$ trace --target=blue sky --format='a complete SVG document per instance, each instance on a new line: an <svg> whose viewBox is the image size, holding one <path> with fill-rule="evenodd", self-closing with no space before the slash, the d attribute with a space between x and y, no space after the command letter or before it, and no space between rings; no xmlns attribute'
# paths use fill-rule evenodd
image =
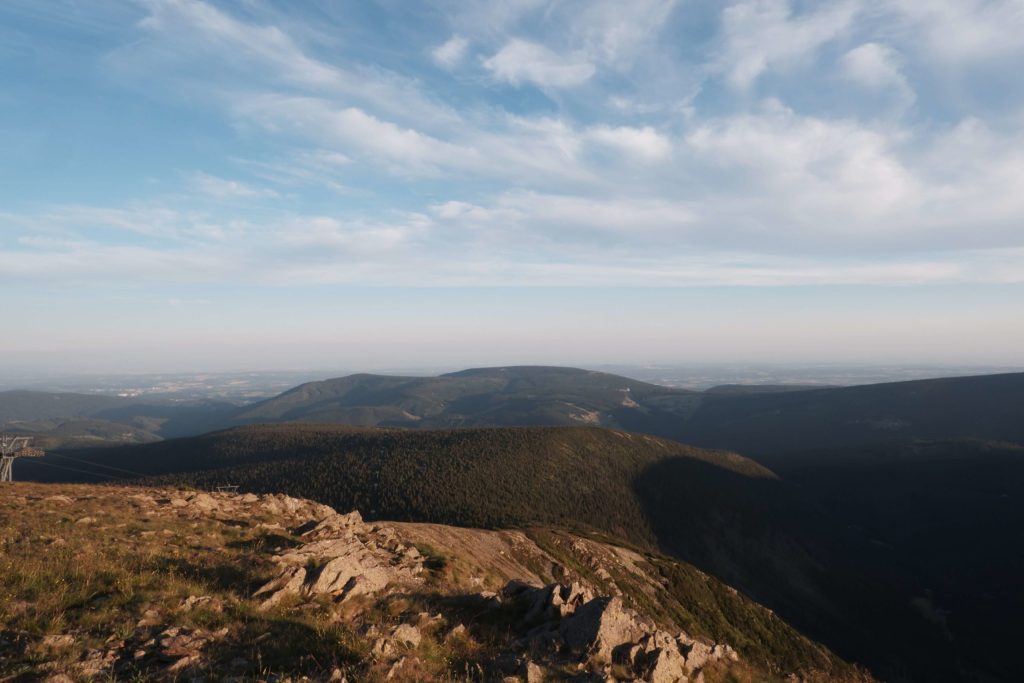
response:
<svg viewBox="0 0 1024 683"><path fill-rule="evenodd" d="M0 289L4 311L24 333L0 338L1 367L131 370L387 366L449 364L749 361L1024 363L1024 4L1019 0L738 0L355 2L5 0L0 6Z"/></svg>

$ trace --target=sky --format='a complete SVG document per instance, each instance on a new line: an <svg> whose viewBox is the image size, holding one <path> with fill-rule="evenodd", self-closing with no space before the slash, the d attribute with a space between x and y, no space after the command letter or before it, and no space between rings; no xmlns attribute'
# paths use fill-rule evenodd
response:
<svg viewBox="0 0 1024 683"><path fill-rule="evenodd" d="M519 0L201 1L191 0L4 0L0 5L0 304L7 333L0 335L0 370L161 371L548 363L796 362L1024 364L1024 0Z"/></svg>

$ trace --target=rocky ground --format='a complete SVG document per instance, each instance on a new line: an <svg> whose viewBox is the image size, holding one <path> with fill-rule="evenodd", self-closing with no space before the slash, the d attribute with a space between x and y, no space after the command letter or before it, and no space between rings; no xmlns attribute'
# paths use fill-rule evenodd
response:
<svg viewBox="0 0 1024 683"><path fill-rule="evenodd" d="M786 629L770 613L729 592L690 593L718 601L717 607L681 605L663 560L602 540L552 530L486 531L424 524L364 522L358 512L341 513L318 503L281 496L109 487L17 484L2 488L0 501L0 681L157 680L291 681L460 680L537 682L547 680L652 681L869 680L864 675ZM738 611L740 606L781 629L808 663L797 670L769 660L750 643L717 642L707 634L725 628L708 617ZM689 568L688 580L714 584Z"/></svg>

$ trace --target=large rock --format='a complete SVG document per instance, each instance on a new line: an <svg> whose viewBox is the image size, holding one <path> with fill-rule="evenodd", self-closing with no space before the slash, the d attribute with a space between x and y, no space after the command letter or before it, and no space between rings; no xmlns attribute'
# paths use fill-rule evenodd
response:
<svg viewBox="0 0 1024 683"><path fill-rule="evenodd" d="M543 588L536 590L529 596L532 602L525 618L529 620L562 618L574 613L580 606L594 597L592 592L578 583L574 582L568 585L560 584L551 584Z"/></svg>
<svg viewBox="0 0 1024 683"><path fill-rule="evenodd" d="M638 645L640 652L636 654L633 662L635 670L643 676L644 680L650 683L678 683L687 680L687 675L690 670L684 655L681 651L679 641L668 633L660 630L642 637Z"/></svg>
<svg viewBox="0 0 1024 683"><path fill-rule="evenodd" d="M688 680L686 672L685 660L676 647L658 649L649 655L647 662L647 668L643 679L649 683L680 683Z"/></svg>
<svg viewBox="0 0 1024 683"><path fill-rule="evenodd" d="M606 661L611 661L614 650L621 646L631 644L643 637L651 628L634 612L625 608L618 597L600 597L589 601L581 606L570 616L562 621L559 631L565 642L573 651L585 654L589 657Z"/></svg>

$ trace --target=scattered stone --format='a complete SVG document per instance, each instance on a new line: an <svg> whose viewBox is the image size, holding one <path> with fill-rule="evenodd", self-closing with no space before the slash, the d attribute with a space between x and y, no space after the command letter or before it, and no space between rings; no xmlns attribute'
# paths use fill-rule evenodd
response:
<svg viewBox="0 0 1024 683"><path fill-rule="evenodd" d="M421 662L417 657L400 657L390 668L387 674L386 679L390 680L406 669L412 669Z"/></svg>
<svg viewBox="0 0 1024 683"><path fill-rule="evenodd" d="M75 501L70 497L65 495L52 495L44 498L43 500L53 502L64 504L70 504Z"/></svg>
<svg viewBox="0 0 1024 683"><path fill-rule="evenodd" d="M45 635L36 645L34 649L38 652L45 653L51 653L65 650L71 647L75 642L75 638L71 635L67 634Z"/></svg>
<svg viewBox="0 0 1024 683"><path fill-rule="evenodd" d="M544 669L533 661L526 661L523 668L522 677L526 683L542 683L546 677Z"/></svg>
<svg viewBox="0 0 1024 683"><path fill-rule="evenodd" d="M389 655L393 650L393 646L391 640L386 638L376 639L371 647L371 652L375 657L379 658Z"/></svg>
<svg viewBox="0 0 1024 683"><path fill-rule="evenodd" d="M223 602L219 599L209 596L197 596L191 595L182 602L178 609L181 611L190 611L195 608L199 607L207 609L218 613L223 611Z"/></svg>
<svg viewBox="0 0 1024 683"><path fill-rule="evenodd" d="M191 506L204 511L211 511L219 509L220 506L217 500L211 495L204 492L200 492L189 497L187 501Z"/></svg>
<svg viewBox="0 0 1024 683"><path fill-rule="evenodd" d="M562 618L574 613L577 608L594 597L591 591L575 582L569 585L553 584L527 593L522 597L528 597L532 602L526 616L527 620Z"/></svg>
<svg viewBox="0 0 1024 683"><path fill-rule="evenodd" d="M468 637L469 635L468 629L464 625L460 623L450 630L445 637L446 642L451 639L463 639Z"/></svg>
<svg viewBox="0 0 1024 683"><path fill-rule="evenodd" d="M76 520L75 524L83 525L87 524L91 524L96 522L95 518L90 516L86 516Z"/></svg>
<svg viewBox="0 0 1024 683"><path fill-rule="evenodd" d="M83 660L78 663L77 668L80 674L85 677L95 677L109 670L116 662L118 658L118 653L114 650L104 650L90 649L87 652Z"/></svg>
<svg viewBox="0 0 1024 683"><path fill-rule="evenodd" d="M409 624L401 624L395 628L392 634L392 639L397 643L404 644L412 647L416 647L420 644L422 636L419 630L415 627Z"/></svg>
<svg viewBox="0 0 1024 683"><path fill-rule="evenodd" d="M25 614L29 612L32 606L29 602L21 600L8 603L7 609L10 614L16 616Z"/></svg>

